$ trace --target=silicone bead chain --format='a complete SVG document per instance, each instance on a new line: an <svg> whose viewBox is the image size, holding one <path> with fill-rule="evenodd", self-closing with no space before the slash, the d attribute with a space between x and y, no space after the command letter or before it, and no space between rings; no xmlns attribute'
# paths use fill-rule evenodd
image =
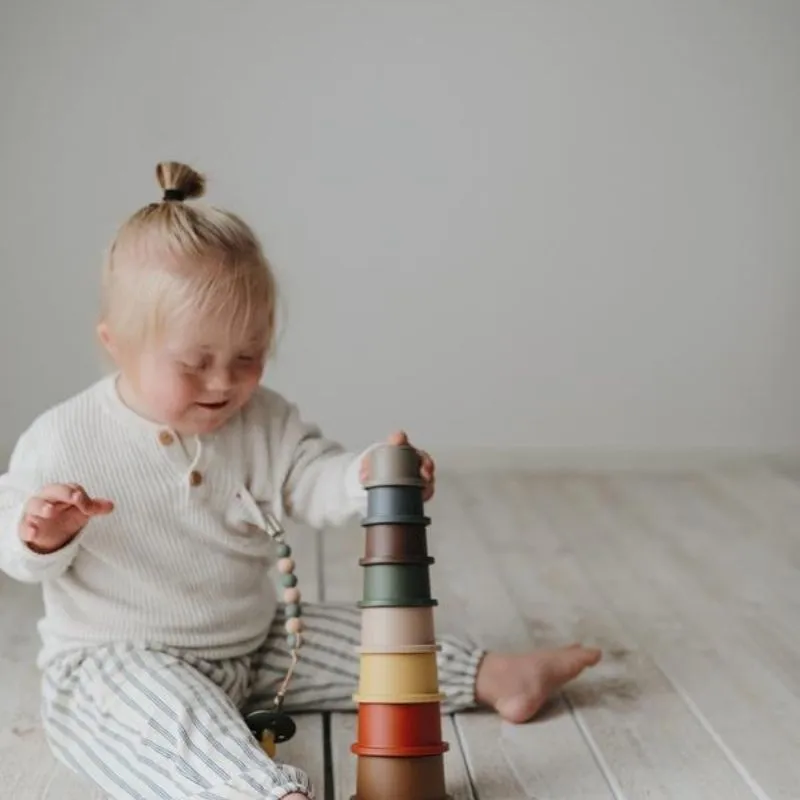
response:
<svg viewBox="0 0 800 800"><path fill-rule="evenodd" d="M272 514L268 514L268 533L277 545L277 554L279 558L277 568L280 574L280 581L283 589L284 612L286 619L285 628L287 636L286 640L289 648L293 651L299 650L302 645L302 638L303 624L301 618L302 611L300 602L301 596L295 571L296 564L292 556L292 548L284 542L285 531Z"/></svg>
<svg viewBox="0 0 800 800"><path fill-rule="evenodd" d="M277 548L279 559L277 563L278 570L281 574L281 583L284 588L283 594L284 606L284 614L286 618L285 628L287 635L287 644L291 650L298 650L302 644L302 636L303 624L301 618L301 594L297 584L297 578L294 572L295 564L290 545L280 541Z"/></svg>
<svg viewBox="0 0 800 800"><path fill-rule="evenodd" d="M301 596L295 571L295 564L290 546L283 541L285 531L273 515L267 514L267 532L276 544L278 559L277 565L283 590L286 638L291 657L290 665L274 699L274 710L256 710L247 715L246 720L264 750L270 758L275 758L276 744L291 739L297 728L292 719L282 709L285 695L298 659L298 651L302 644Z"/></svg>

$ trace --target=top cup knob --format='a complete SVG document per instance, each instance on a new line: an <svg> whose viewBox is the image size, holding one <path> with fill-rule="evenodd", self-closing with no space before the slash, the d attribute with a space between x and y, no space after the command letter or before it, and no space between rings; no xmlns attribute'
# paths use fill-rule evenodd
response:
<svg viewBox="0 0 800 800"><path fill-rule="evenodd" d="M366 488L381 486L409 486L424 487L424 482L420 474L421 466L421 459L416 449L408 445L396 445L384 444L377 447L369 453L369 474L368 479L364 484Z"/></svg>

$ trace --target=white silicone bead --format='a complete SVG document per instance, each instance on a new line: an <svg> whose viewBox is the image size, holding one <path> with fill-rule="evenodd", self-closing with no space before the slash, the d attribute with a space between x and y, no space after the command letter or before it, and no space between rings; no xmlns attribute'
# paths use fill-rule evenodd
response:
<svg viewBox="0 0 800 800"><path fill-rule="evenodd" d="M290 574L294 571L295 563L293 559L289 557L278 559L277 565L278 571L284 574Z"/></svg>
<svg viewBox="0 0 800 800"><path fill-rule="evenodd" d="M295 617L287 620L285 626L286 631L291 634L299 634L303 628L303 624L300 618Z"/></svg>

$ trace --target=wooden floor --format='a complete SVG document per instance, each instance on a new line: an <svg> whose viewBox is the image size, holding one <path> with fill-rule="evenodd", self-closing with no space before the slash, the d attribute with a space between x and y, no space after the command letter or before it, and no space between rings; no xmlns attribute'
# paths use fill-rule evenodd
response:
<svg viewBox="0 0 800 800"><path fill-rule="evenodd" d="M581 640L603 648L602 665L576 682L533 724L511 727L485 711L445 720L448 778L454 800L575 800L579 798L647 800L797 800L800 796L800 481L792 472L760 464L700 474L530 475L519 472L441 476L428 539L436 562L432 568L439 630L468 630L488 646L517 649ZM37 718L37 675L32 663L38 645L34 625L40 611L36 589L0 579L0 796L17 800L86 800L97 796L55 764L47 751ZM299 735L281 753L312 772L320 798L347 799L354 789L354 715L303 716ZM362 535L357 525L347 530L298 536L303 585L323 600L354 602L360 595Z"/></svg>

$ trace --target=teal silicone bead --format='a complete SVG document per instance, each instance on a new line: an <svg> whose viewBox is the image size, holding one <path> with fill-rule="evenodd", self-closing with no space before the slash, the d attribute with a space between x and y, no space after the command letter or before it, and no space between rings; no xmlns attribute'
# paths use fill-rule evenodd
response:
<svg viewBox="0 0 800 800"><path fill-rule="evenodd" d="M285 606L285 614L287 618L300 617L301 615L301 608L300 604L290 603Z"/></svg>
<svg viewBox="0 0 800 800"><path fill-rule="evenodd" d="M297 579L296 575L289 573L291 574L281 574L281 583L283 587L290 588L296 586L297 583Z"/></svg>
<svg viewBox="0 0 800 800"><path fill-rule="evenodd" d="M292 551L290 546L284 543L277 544L277 553L278 557L289 557Z"/></svg>

